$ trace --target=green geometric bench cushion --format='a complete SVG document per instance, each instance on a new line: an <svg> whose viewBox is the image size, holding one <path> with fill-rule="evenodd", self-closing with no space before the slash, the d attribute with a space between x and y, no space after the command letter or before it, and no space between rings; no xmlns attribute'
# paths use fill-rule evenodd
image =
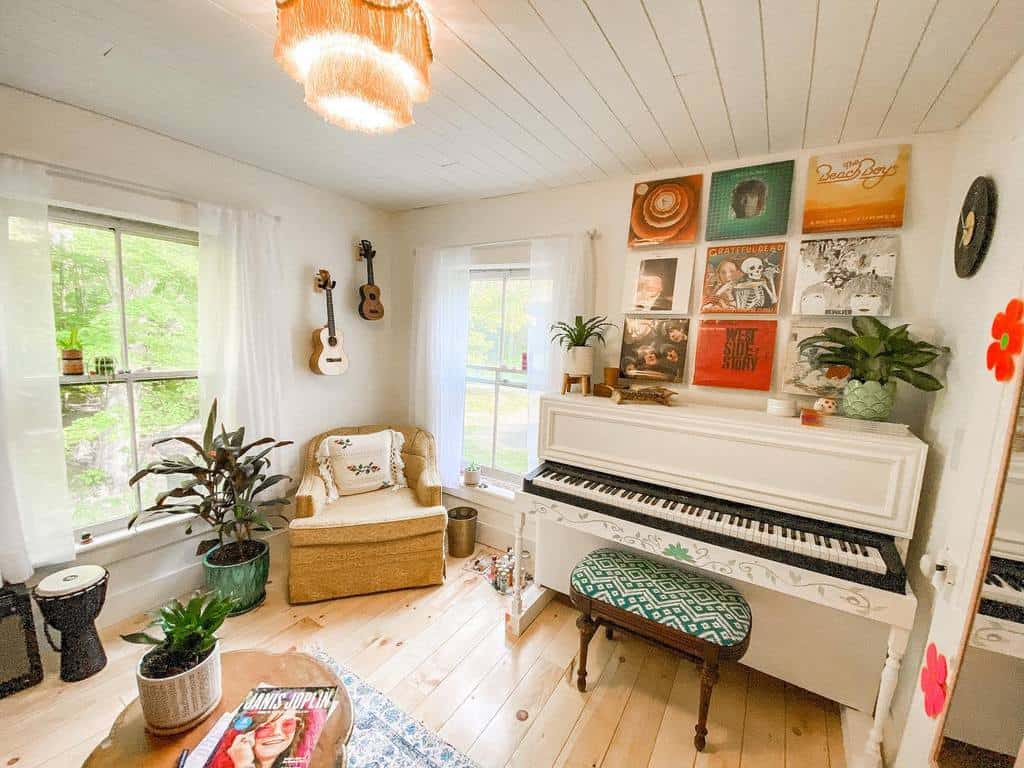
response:
<svg viewBox="0 0 1024 768"><path fill-rule="evenodd" d="M583 595L720 646L731 646L741 643L749 635L751 624L751 611L744 597L731 586L645 558L631 552L609 549L599 549L590 553L574 567L570 580L572 588Z"/></svg>

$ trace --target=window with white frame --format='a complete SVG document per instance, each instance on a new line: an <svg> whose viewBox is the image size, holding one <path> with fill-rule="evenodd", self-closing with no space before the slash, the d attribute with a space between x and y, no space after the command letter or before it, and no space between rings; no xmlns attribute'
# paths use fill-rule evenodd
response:
<svg viewBox="0 0 1024 768"><path fill-rule="evenodd" d="M86 374L60 376L60 391L68 483L72 498L74 527L94 533L124 525L124 518L153 503L156 494L170 485L149 477L133 488L128 485L133 474L156 458L164 446L152 447L153 441L169 436L200 434L198 376L198 233L51 207L49 224L54 313L58 346L81 348Z"/></svg>
<svg viewBox="0 0 1024 768"><path fill-rule="evenodd" d="M469 300L469 324L463 453L464 464L477 463L488 476L511 480L527 471L528 396L527 391L527 308L530 286L529 270L524 268L474 268L471 272Z"/></svg>

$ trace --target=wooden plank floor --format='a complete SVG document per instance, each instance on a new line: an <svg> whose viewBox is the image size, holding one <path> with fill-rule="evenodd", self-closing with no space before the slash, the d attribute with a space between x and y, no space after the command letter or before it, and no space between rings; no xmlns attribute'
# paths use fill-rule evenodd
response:
<svg viewBox="0 0 1024 768"><path fill-rule="evenodd" d="M228 621L221 633L226 650L252 647L283 651L316 643L486 767L547 768L845 768L837 705L737 664L724 668L712 699L707 750L696 754L692 742L699 685L694 666L635 637L617 633L612 641L597 632L590 649L589 690L582 694L575 689L576 611L565 602L553 601L517 643L506 640L502 620L507 601L466 568L467 561L451 559L444 586L364 596L303 606L289 606L285 599L286 568L275 561L266 604L249 614ZM141 615L102 632L110 663L99 675L75 685L60 682L53 653L46 657L47 677L41 685L0 701L0 766L22 768L78 766L101 739L120 710L135 696L134 666L143 649L122 642L117 635L143 626Z"/></svg>

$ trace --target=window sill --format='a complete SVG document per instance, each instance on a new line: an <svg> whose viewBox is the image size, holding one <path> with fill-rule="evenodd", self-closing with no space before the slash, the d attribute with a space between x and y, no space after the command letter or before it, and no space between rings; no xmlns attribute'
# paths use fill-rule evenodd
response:
<svg viewBox="0 0 1024 768"><path fill-rule="evenodd" d="M456 488L444 488L444 492L453 497L485 506L501 509L509 509L515 504L518 494L514 489L498 484L491 480L484 479L483 484L476 486L468 486L462 483Z"/></svg>
<svg viewBox="0 0 1024 768"><path fill-rule="evenodd" d="M129 530L126 522L123 528L109 531L97 535L88 543L75 542L75 559L84 558L99 565L146 553L165 546L201 536L209 532L201 520L190 535L185 532L189 525L197 522L195 515L171 516L145 523Z"/></svg>

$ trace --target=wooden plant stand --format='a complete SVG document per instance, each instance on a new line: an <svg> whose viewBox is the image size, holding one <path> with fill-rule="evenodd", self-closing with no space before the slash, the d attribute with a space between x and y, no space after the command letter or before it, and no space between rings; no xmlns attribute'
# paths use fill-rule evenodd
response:
<svg viewBox="0 0 1024 768"><path fill-rule="evenodd" d="M576 384L580 385L582 394L586 396L591 394L591 377L589 374L575 375L564 373L561 394L565 394L570 391L572 386Z"/></svg>

